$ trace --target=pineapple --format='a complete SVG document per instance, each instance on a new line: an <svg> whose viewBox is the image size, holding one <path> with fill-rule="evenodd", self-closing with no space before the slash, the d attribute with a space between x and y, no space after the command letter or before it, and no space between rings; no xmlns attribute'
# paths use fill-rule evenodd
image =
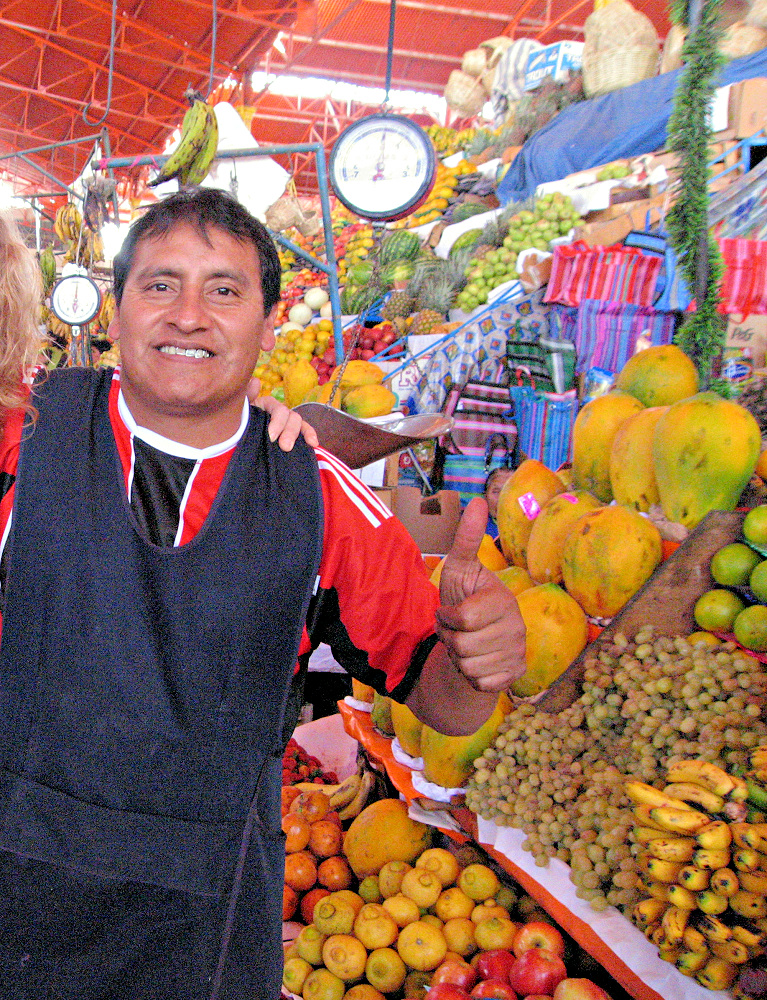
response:
<svg viewBox="0 0 767 1000"><path fill-rule="evenodd" d="M456 284L451 274L447 273L447 269L443 268L432 277L424 279L417 296L416 303L418 310L413 317L409 332L413 335L421 335L429 333L433 327L445 322L446 315L456 296Z"/></svg>
<svg viewBox="0 0 767 1000"><path fill-rule="evenodd" d="M389 297L382 309L382 316L384 320L393 321L397 318L404 318L410 315L414 304L414 299L408 290L396 290L391 292Z"/></svg>

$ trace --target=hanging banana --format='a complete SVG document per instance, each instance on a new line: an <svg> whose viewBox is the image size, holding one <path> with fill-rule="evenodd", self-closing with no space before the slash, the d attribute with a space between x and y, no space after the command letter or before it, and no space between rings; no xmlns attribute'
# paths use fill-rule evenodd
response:
<svg viewBox="0 0 767 1000"><path fill-rule="evenodd" d="M200 185L205 178L215 157L218 145L219 135L217 120L214 110L209 104L205 105L207 120L207 136L204 144L195 158L186 170L182 170L179 175L179 184L183 186Z"/></svg>
<svg viewBox="0 0 767 1000"><path fill-rule="evenodd" d="M185 95L191 106L185 114L182 124L181 136L178 144L163 165L154 180L149 182L149 186L155 186L177 177L183 184L183 179L200 153L206 145L211 127L211 120L208 113L208 105L198 92L188 90Z"/></svg>

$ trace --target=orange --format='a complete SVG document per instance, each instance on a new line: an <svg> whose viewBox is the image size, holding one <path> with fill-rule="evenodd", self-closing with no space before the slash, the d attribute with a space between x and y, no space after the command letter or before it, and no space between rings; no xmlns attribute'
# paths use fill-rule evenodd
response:
<svg viewBox="0 0 767 1000"><path fill-rule="evenodd" d="M311 823L324 818L330 810L329 799L324 793L318 790L307 790L300 793L291 805L290 811L300 813Z"/></svg>
<svg viewBox="0 0 767 1000"><path fill-rule="evenodd" d="M476 925L475 936L476 945L480 950L485 951L497 949L511 949L513 940L519 925L507 918L491 917L482 921Z"/></svg>
<svg viewBox="0 0 767 1000"><path fill-rule="evenodd" d="M298 894L290 887L284 884L283 889L283 900L282 917L283 921L287 921L291 920L295 913L298 906Z"/></svg>
<svg viewBox="0 0 767 1000"><path fill-rule="evenodd" d="M286 960L283 969L283 985L291 992L300 996L306 979L312 971L312 965L299 957L294 957Z"/></svg>
<svg viewBox="0 0 767 1000"><path fill-rule="evenodd" d="M443 848L428 848L416 859L415 868L423 868L435 874L444 888L454 883L460 871L457 859L451 852Z"/></svg>
<svg viewBox="0 0 767 1000"><path fill-rule="evenodd" d="M354 934L365 947L370 950L387 947L396 941L399 929L394 919L382 905L375 903L370 903L363 906L357 915L353 927Z"/></svg>
<svg viewBox="0 0 767 1000"><path fill-rule="evenodd" d="M319 858L329 858L340 854L343 836L341 829L336 823L326 820L319 820L309 825L308 848Z"/></svg>
<svg viewBox="0 0 767 1000"><path fill-rule="evenodd" d="M311 825L304 815L288 811L283 817L281 822L282 830L286 837L285 844L285 851L289 854L304 850L308 845L310 838Z"/></svg>
<svg viewBox="0 0 767 1000"><path fill-rule="evenodd" d="M308 851L300 851L295 853L287 855L285 861L285 883L296 891L307 891L313 887L317 880L317 866L314 858Z"/></svg>
<svg viewBox="0 0 767 1000"><path fill-rule="evenodd" d="M429 971L435 969L443 960L447 951L447 946L442 930L419 920L402 927L396 945L398 953L408 967L421 971Z"/></svg>
<svg viewBox="0 0 767 1000"><path fill-rule="evenodd" d="M434 905L435 914L445 921L455 918L470 917L476 902L457 886L452 886L443 891Z"/></svg>
<svg viewBox="0 0 767 1000"><path fill-rule="evenodd" d="M471 920L476 924L491 917L497 917L503 919L509 919L509 912L502 906L492 899L488 899L478 904L473 910L471 916Z"/></svg>
<svg viewBox="0 0 767 1000"><path fill-rule="evenodd" d="M475 924L471 918L454 918L444 923L442 930L448 949L464 958L474 953L477 948L475 933Z"/></svg>
<svg viewBox="0 0 767 1000"><path fill-rule="evenodd" d="M434 905L442 891L442 885L437 875L427 870L416 867L405 873L401 881L400 892L411 899L421 908L425 909Z"/></svg>
<svg viewBox="0 0 767 1000"><path fill-rule="evenodd" d="M384 899L381 905L389 913L400 928L418 920L420 915L420 910L416 903L412 900L400 893L398 893Z"/></svg>
<svg viewBox="0 0 767 1000"><path fill-rule="evenodd" d="M711 631L731 632L734 620L738 614L745 606L744 602L735 594L729 590L719 589L712 589L703 594L694 605L694 618L697 625L704 630Z"/></svg>
<svg viewBox="0 0 767 1000"><path fill-rule="evenodd" d="M295 944L299 956L312 965L320 965L322 961L322 946L327 936L321 932L312 924L303 928L296 939Z"/></svg>
<svg viewBox="0 0 767 1000"><path fill-rule="evenodd" d="M353 935L337 934L329 937L323 944L322 955L325 966L329 971L345 982L352 982L358 979L363 975L367 958L367 951L361 942Z"/></svg>
<svg viewBox="0 0 767 1000"><path fill-rule="evenodd" d="M317 968L312 971L306 979L302 993L303 1000L342 1000L345 992L345 982L325 968Z"/></svg>
<svg viewBox="0 0 767 1000"><path fill-rule="evenodd" d="M411 870L411 865L404 861L389 861L382 866L378 874L378 878L379 890L385 899L400 892L402 880L407 872Z"/></svg>
<svg viewBox="0 0 767 1000"><path fill-rule="evenodd" d="M352 874L348 864L342 856L333 856L322 861L317 870L317 878L320 884L333 891L347 888L351 885Z"/></svg>
<svg viewBox="0 0 767 1000"><path fill-rule="evenodd" d="M344 995L344 1000L387 1000L382 993L368 984L361 983L351 987Z"/></svg>
<svg viewBox="0 0 767 1000"><path fill-rule="evenodd" d="M320 900L315 906L313 913L313 924L321 933L329 936L338 934L347 935L351 934L356 915L354 908L351 903L332 894Z"/></svg>
<svg viewBox="0 0 767 1000"><path fill-rule="evenodd" d="M316 886L304 894L300 901L300 911L303 922L308 925L312 922L313 912L315 906L318 901L326 896L330 895L330 890L320 886Z"/></svg>
<svg viewBox="0 0 767 1000"><path fill-rule="evenodd" d="M373 875L364 878L360 883L358 887L358 893L363 898L366 903L377 903L383 898L380 891L377 876Z"/></svg>
<svg viewBox="0 0 767 1000"><path fill-rule="evenodd" d="M376 948L369 954L365 968L365 977L372 986L384 993L391 993L400 989L405 980L407 970L404 963L398 953L393 948Z"/></svg>
<svg viewBox="0 0 767 1000"><path fill-rule="evenodd" d="M496 875L491 868L483 864L475 863L467 866L460 874L458 880L458 886L467 896L478 902L495 896L500 887L500 883Z"/></svg>

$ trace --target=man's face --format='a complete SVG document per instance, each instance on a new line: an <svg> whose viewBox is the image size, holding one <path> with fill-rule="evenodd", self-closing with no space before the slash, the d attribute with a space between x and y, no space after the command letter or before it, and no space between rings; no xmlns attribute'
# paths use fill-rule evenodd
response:
<svg viewBox="0 0 767 1000"><path fill-rule="evenodd" d="M202 448L226 440L239 426L245 392L262 347L269 351L274 345L274 309L268 317L264 316L260 269L256 248L249 242L243 244L222 229L210 228L206 237L190 225L182 222L161 237L145 239L138 244L116 317L109 329L111 338L120 342L122 389L127 403L138 424L179 442Z"/></svg>

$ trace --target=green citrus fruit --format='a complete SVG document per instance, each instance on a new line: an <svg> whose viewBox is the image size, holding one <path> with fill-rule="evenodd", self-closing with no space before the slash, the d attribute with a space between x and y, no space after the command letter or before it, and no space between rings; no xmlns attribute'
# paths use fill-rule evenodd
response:
<svg viewBox="0 0 767 1000"><path fill-rule="evenodd" d="M750 574L748 582L751 590L758 600L767 604L767 559L759 562Z"/></svg>
<svg viewBox="0 0 767 1000"><path fill-rule="evenodd" d="M767 505L759 505L748 512L743 523L743 534L747 541L760 546L767 544Z"/></svg>
<svg viewBox="0 0 767 1000"><path fill-rule="evenodd" d="M713 589L702 595L695 604L694 611L694 617L698 626L706 631L725 632L731 632L735 617L745 608L744 602L735 594L728 590L722 589Z"/></svg>
<svg viewBox="0 0 767 1000"><path fill-rule="evenodd" d="M742 543L736 542L725 546L716 552L711 561L711 573L715 582L724 586L743 586L747 584L752 570L761 560L761 556L748 546Z"/></svg>
<svg viewBox="0 0 767 1000"><path fill-rule="evenodd" d="M737 615L734 622L733 629L737 641L746 648L757 652L767 651L767 606L757 604L746 608Z"/></svg>

